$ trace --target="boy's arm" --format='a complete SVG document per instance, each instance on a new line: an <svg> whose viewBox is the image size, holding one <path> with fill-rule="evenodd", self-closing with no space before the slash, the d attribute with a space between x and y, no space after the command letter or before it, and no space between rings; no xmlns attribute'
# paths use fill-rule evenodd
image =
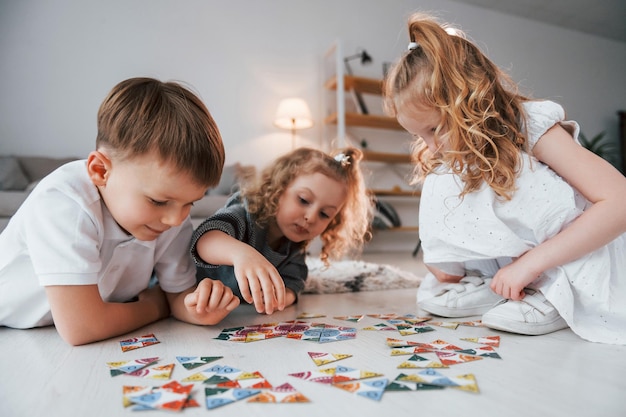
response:
<svg viewBox="0 0 626 417"><path fill-rule="evenodd" d="M125 303L114 303L104 302L101 297L97 285L65 285L63 286L46 286L46 292L56 328L62 338L68 343L75 346L102 340L129 332L155 321L169 316L169 308L167 300L162 290L158 287L148 289L139 294L138 301Z"/></svg>

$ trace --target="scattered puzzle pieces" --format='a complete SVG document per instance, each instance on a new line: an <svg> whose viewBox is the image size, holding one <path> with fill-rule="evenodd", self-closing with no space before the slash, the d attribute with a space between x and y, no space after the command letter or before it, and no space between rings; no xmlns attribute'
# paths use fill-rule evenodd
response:
<svg viewBox="0 0 626 417"><path fill-rule="evenodd" d="M334 387L339 388L363 397L377 401L380 401L388 383L388 378L374 378L376 379L361 381L356 381L352 382L335 384Z"/></svg>
<svg viewBox="0 0 626 417"><path fill-rule="evenodd" d="M347 321L356 322L360 321L364 316L362 315L352 315L348 316L335 316L334 319Z"/></svg>
<svg viewBox="0 0 626 417"><path fill-rule="evenodd" d="M123 352L129 351L160 343L156 338L154 334L149 334L143 336L127 339L120 341L120 345Z"/></svg>
<svg viewBox="0 0 626 417"><path fill-rule="evenodd" d="M494 347L499 347L500 341L500 336L484 336L486 337L468 338L462 338L461 340L469 341L477 343Z"/></svg>
<svg viewBox="0 0 626 417"><path fill-rule="evenodd" d="M397 331L397 328L389 325L390 324L384 323L379 323L374 325L365 327L360 330L366 330L371 331L369 330L380 331Z"/></svg>
<svg viewBox="0 0 626 417"><path fill-rule="evenodd" d="M152 364L158 361L160 357L151 357L153 358L148 358L115 362L108 362L107 365L109 367L111 376L116 376L122 374L128 374L134 372Z"/></svg>
<svg viewBox="0 0 626 417"><path fill-rule="evenodd" d="M326 317L326 315L318 313L314 313L302 312L295 318L300 319L306 319L317 318Z"/></svg>
<svg viewBox="0 0 626 417"><path fill-rule="evenodd" d="M323 365L351 357L353 356L349 354L336 354L317 352L307 352L316 365L319 366Z"/></svg>
<svg viewBox="0 0 626 417"><path fill-rule="evenodd" d="M224 358L221 356L204 357L194 356L176 356L176 360L186 369L190 370L207 364L212 362Z"/></svg>
<svg viewBox="0 0 626 417"><path fill-rule="evenodd" d="M206 407L210 410L248 398L258 394L262 391L258 389L225 388L221 388L219 387L213 388L205 387Z"/></svg>
<svg viewBox="0 0 626 417"><path fill-rule="evenodd" d="M449 377L437 371L431 369L427 369L417 372L419 373L406 375L401 378L402 381L410 381L453 388L476 393L480 392L475 378L473 374L467 374L453 377Z"/></svg>
<svg viewBox="0 0 626 417"><path fill-rule="evenodd" d="M175 381L173 381L160 387L149 387L123 386L123 403L125 407L133 406L133 411L159 409L173 411L179 411L184 408L200 406L197 402L191 398L191 391L193 388L193 384L184 386Z"/></svg>
<svg viewBox="0 0 626 417"><path fill-rule="evenodd" d="M161 365L148 368L143 368L127 374L129 375L146 378L155 379L163 379L165 380L170 379L172 372L174 368L174 363L166 365Z"/></svg>
<svg viewBox="0 0 626 417"><path fill-rule="evenodd" d="M382 377L383 375L375 372L359 370L353 368L337 366L335 367L312 371L307 371L289 374L291 376L308 381L321 383L324 384L333 384L364 379L378 377Z"/></svg>
<svg viewBox="0 0 626 417"><path fill-rule="evenodd" d="M459 353L460 352L449 352L439 351L435 352L441 363L448 366L458 364L470 362L483 359L481 356L477 356Z"/></svg>
<svg viewBox="0 0 626 417"><path fill-rule="evenodd" d="M414 354L406 361L402 363L397 367L401 369L412 368L446 368L449 366L438 360L432 360L416 354Z"/></svg>
<svg viewBox="0 0 626 417"><path fill-rule="evenodd" d="M262 392L249 399L248 402L267 403L300 403L309 402L311 401L288 383L283 384L275 387L268 391Z"/></svg>

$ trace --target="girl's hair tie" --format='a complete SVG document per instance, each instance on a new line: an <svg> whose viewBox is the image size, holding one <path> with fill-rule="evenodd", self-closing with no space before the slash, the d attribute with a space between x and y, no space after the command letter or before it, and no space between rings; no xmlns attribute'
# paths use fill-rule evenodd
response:
<svg viewBox="0 0 626 417"><path fill-rule="evenodd" d="M411 51L419 47L419 44L416 42L410 42L408 45L407 49L410 51Z"/></svg>
<svg viewBox="0 0 626 417"><path fill-rule="evenodd" d="M344 154L345 153L342 153L338 154L334 157L335 161L339 162L343 168L349 165L350 163L350 158L349 156Z"/></svg>

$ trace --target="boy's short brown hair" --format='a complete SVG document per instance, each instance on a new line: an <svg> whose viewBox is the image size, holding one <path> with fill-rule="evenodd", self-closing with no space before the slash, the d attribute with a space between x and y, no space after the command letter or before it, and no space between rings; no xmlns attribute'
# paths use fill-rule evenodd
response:
<svg viewBox="0 0 626 417"><path fill-rule="evenodd" d="M218 127L206 107L196 95L186 88L176 82L163 82L150 78L132 78L121 82L114 87L102 103L98 112L96 149L104 148L112 153L112 157L126 159L154 152L165 162L173 164L176 168L191 175L198 184L209 187L217 184L221 175L225 158L224 147Z"/></svg>

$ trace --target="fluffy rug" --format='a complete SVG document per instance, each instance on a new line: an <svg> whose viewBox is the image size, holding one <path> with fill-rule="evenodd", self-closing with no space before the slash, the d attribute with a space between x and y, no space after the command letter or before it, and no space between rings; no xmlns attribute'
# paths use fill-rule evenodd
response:
<svg viewBox="0 0 626 417"><path fill-rule="evenodd" d="M307 259L307 264L309 268L309 275L305 286L304 293L316 293L320 294L365 291L406 288L417 288L423 278L390 265L370 263L352 260L338 261L333 262L327 267L318 259Z"/></svg>

